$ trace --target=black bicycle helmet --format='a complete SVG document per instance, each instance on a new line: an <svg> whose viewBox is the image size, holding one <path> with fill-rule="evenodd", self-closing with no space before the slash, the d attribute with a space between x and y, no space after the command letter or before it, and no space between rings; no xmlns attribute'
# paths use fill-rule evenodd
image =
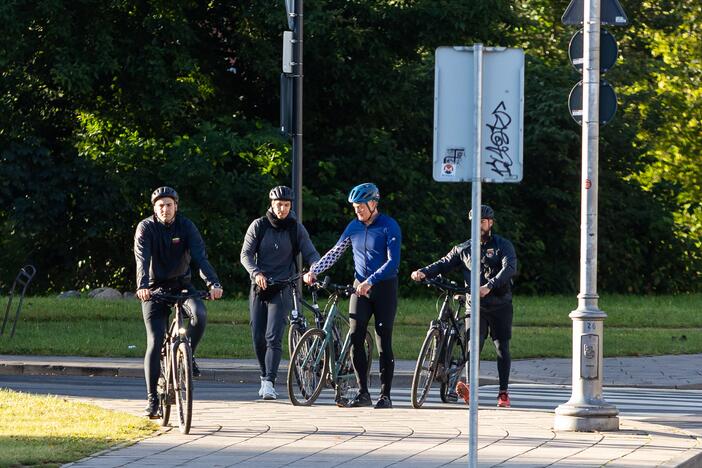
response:
<svg viewBox="0 0 702 468"><path fill-rule="evenodd" d="M279 200L294 201L294 195L292 189L286 186L277 186L271 189L269 195L269 200Z"/></svg>
<svg viewBox="0 0 702 468"><path fill-rule="evenodd" d="M151 197L151 201L152 205L156 203L159 199L164 198L172 198L177 204L179 199L177 192L172 188L167 186L163 186L158 188L152 193Z"/></svg>
<svg viewBox="0 0 702 468"><path fill-rule="evenodd" d="M486 205L481 205L481 219L494 219L494 211L490 206ZM472 210L470 210L469 213L468 219L472 221Z"/></svg>
<svg viewBox="0 0 702 468"><path fill-rule="evenodd" d="M366 203L372 200L377 201L380 199L380 195L378 187L372 183L365 183L358 185L351 190L348 197L348 203Z"/></svg>

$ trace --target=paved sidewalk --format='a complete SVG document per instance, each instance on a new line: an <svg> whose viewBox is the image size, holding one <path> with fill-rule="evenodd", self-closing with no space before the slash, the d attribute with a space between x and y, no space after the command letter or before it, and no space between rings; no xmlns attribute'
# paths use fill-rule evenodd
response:
<svg viewBox="0 0 702 468"><path fill-rule="evenodd" d="M108 451L72 464L77 467L148 466L248 466L260 468L286 466L339 466L370 467L399 465L412 467L466 465L468 414L464 406L433 404L419 410L409 409L407 403L397 402L394 410L338 409L326 401L311 407L294 407L285 399L272 402L245 401L226 397L220 400L196 400L192 434L182 436L177 429L170 429L128 447ZM479 409L479 466L543 467L547 466L588 467L592 466L623 467L702 467L702 429L693 420L694 430L620 417L620 431L596 433L559 432L552 429L554 416L552 412L520 409L500 409L490 406ZM605 386L702 389L701 355L605 359ZM0 356L0 388L3 374L42 374L143 376L141 359L111 359L68 357ZM571 360L564 359L514 360L512 382L570 385ZM199 359L204 379L248 383L258 381L257 366L254 360L221 360ZM88 399L95 404L136 414L142 412L143 400L115 399ZM408 385L414 365L411 361L398 361L396 387ZM481 367L481 383L492 383L496 380L495 362L484 362Z"/></svg>

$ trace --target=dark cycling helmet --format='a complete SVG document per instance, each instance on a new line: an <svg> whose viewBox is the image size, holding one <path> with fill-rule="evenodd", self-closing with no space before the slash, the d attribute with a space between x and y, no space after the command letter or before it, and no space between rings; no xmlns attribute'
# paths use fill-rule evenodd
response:
<svg viewBox="0 0 702 468"><path fill-rule="evenodd" d="M372 183L365 183L358 185L351 190L348 197L348 203L366 203L372 200L378 201L380 199L380 195L378 187Z"/></svg>
<svg viewBox="0 0 702 468"><path fill-rule="evenodd" d="M494 219L494 211L490 206L486 205L481 205L481 219ZM472 210L470 210L469 213L468 219L472 221Z"/></svg>
<svg viewBox="0 0 702 468"><path fill-rule="evenodd" d="M292 189L286 186L277 186L270 190L269 197L270 200L279 200L294 201L294 195Z"/></svg>
<svg viewBox="0 0 702 468"><path fill-rule="evenodd" d="M152 205L156 203L159 199L164 198L172 198L177 204L179 199L177 192L172 188L167 186L163 186L158 188L152 193L151 197L151 201Z"/></svg>

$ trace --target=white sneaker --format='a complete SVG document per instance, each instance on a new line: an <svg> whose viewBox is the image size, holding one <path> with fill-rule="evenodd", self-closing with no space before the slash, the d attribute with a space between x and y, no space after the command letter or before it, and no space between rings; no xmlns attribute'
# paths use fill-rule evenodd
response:
<svg viewBox="0 0 702 468"><path fill-rule="evenodd" d="M261 379L261 384L260 388L258 392L259 397L263 398L264 389L265 385L264 384L265 380Z"/></svg>
<svg viewBox="0 0 702 468"><path fill-rule="evenodd" d="M262 391L262 398L265 400L276 400L277 398L277 394L275 390L271 381L262 381L263 386Z"/></svg>

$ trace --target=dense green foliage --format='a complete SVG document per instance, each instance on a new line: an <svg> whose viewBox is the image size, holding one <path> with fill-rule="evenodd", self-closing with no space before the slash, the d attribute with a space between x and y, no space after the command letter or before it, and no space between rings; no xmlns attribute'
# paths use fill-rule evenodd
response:
<svg viewBox="0 0 702 468"><path fill-rule="evenodd" d="M254 0L245 2L46 0L12 0L0 4L0 287L7 288L20 265L30 261L38 266L37 292L100 286L133 288L132 235L138 221L149 214L148 193L159 184L174 185L182 195L180 210L195 221L206 240L211 260L229 291L245 292L246 276L237 260L245 228L264 209L268 186L289 181L290 143L277 134L281 34L286 25L282 1ZM484 199L498 210L497 230L515 241L520 261L519 292L575 292L579 259L580 129L569 117L565 98L578 77L567 62L567 43L574 29L559 24L566 0L439 0L324 0L305 4L305 222L320 252L330 247L352 214L344 202L349 186L372 179L382 188L382 209L398 219L404 235L402 276L445 253L451 243L467 238L468 184L438 184L431 179L433 52L438 45L482 43L525 48L528 58L526 72L525 172L522 184L484 185ZM619 94L620 110L615 120L601 131L599 281L602 290L626 292L670 292L698 289L702 262L700 251L700 170L694 159L700 150L700 7L682 0L657 2L633 0L622 2L632 26L614 31L622 49L620 62L607 76ZM349 257L333 274L349 272Z"/></svg>

